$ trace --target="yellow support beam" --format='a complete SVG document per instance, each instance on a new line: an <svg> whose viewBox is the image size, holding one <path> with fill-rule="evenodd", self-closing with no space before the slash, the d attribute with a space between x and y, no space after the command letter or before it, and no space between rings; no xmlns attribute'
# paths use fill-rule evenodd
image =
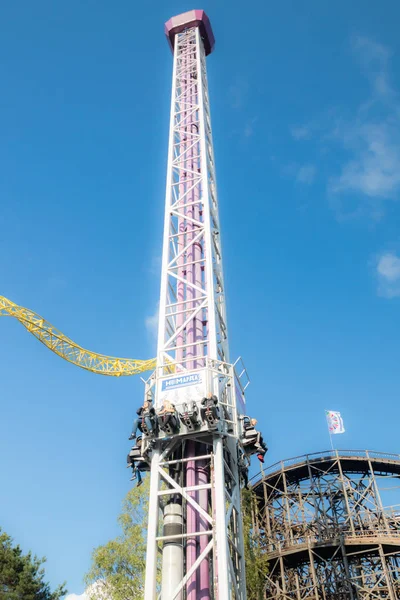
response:
<svg viewBox="0 0 400 600"><path fill-rule="evenodd" d="M20 306L0 295L0 316L10 316L18 320L28 331L53 352L65 360L79 367L98 374L117 377L134 375L156 369L156 359L142 360L112 357L100 354L84 349L63 334L43 318L29 309Z"/></svg>

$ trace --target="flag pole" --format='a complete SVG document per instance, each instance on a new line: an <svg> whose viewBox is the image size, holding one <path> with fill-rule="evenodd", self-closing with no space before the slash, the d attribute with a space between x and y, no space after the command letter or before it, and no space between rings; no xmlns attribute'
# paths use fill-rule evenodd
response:
<svg viewBox="0 0 400 600"><path fill-rule="evenodd" d="M328 427L328 432L329 432L332 451L336 450L335 449L333 443L332 437L332 433L335 434L341 434L345 432L343 420L340 412L336 411L331 411L325 410L327 423Z"/></svg>
<svg viewBox="0 0 400 600"><path fill-rule="evenodd" d="M328 433L329 433L331 448L333 452L334 450L334 448L332 436L329 424L328 417L329 412L326 408L325 410L325 414L328 428Z"/></svg>

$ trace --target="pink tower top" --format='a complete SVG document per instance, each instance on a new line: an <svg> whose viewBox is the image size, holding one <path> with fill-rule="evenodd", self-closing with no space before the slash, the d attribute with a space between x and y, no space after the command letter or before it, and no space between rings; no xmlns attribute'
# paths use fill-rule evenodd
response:
<svg viewBox="0 0 400 600"><path fill-rule="evenodd" d="M199 27L201 36L203 40L206 55L209 55L213 51L215 40L209 19L204 11L205 10L192 10L171 18L165 23L165 34L172 50L174 47L174 36L189 27Z"/></svg>

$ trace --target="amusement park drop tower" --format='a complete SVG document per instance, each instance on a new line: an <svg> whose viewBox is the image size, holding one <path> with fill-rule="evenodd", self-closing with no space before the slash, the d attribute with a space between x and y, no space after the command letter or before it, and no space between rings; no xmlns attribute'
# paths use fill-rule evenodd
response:
<svg viewBox="0 0 400 600"><path fill-rule="evenodd" d="M168 20L165 26L166 35L173 52L173 71L159 319L157 361L157 368L146 384L145 399L152 399L157 410L165 399L172 401L180 414L185 411L191 414L196 425L191 429L183 425L176 436L158 435L154 441L145 436L143 445L152 452L145 592L145 600L155 600L158 545L163 546L161 599L243 600L245 596L245 579L240 492L239 462L243 453L239 439L240 415L244 414L244 387L229 359L225 296L215 170L205 58L213 51L214 37L208 17L202 10L193 10ZM195 421L195 416L201 414L201 399L212 397L218 402L219 418L214 422ZM163 513L163 532L159 530L158 516Z"/></svg>

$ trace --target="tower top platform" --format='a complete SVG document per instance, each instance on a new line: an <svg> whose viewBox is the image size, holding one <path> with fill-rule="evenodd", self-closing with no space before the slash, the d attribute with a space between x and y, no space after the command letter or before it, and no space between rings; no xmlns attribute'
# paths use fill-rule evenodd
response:
<svg viewBox="0 0 400 600"><path fill-rule="evenodd" d="M165 24L165 34L172 50L174 47L174 41L175 35L190 27L199 27L201 36L203 40L206 55L209 55L213 50L215 44L215 40L209 19L204 10L192 10L170 18Z"/></svg>

